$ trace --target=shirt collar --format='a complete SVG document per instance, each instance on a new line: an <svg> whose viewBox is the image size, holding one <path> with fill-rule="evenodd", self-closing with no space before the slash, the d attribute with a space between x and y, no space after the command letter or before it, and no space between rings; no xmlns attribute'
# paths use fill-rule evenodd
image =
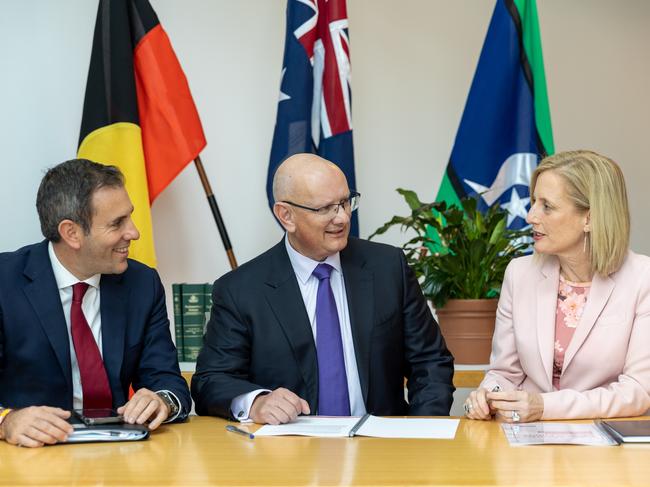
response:
<svg viewBox="0 0 650 487"><path fill-rule="evenodd" d="M51 240L48 244L48 251L54 275L58 289L63 289L72 286L78 282L80 282L78 278L73 275L69 270L65 268L56 255ZM98 289L101 276L101 274L96 274L81 282L85 282L91 286Z"/></svg>
<svg viewBox="0 0 650 487"><path fill-rule="evenodd" d="M332 266L337 272L342 273L340 258L340 252L336 252L335 254L329 256L322 262L314 260L301 254L292 247L288 239L288 235L285 234L285 244L289 258L295 274L301 283L305 284L311 276L316 266L322 263L326 263Z"/></svg>

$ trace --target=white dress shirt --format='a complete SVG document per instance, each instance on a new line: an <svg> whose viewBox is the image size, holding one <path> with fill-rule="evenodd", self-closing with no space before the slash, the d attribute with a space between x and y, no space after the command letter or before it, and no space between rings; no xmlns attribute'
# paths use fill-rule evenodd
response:
<svg viewBox="0 0 650 487"><path fill-rule="evenodd" d="M56 255L52 242L48 243L48 251L64 314L68 333L71 364L71 371L73 391L73 409L83 409L83 392L80 372L71 331L71 306L73 294L73 285L79 282L86 282L89 286L82 300L82 311L91 330L94 339L97 345L103 360L100 303L100 286L101 274L96 274L85 280L81 281L65 268ZM169 393L178 406L178 413L166 419L165 422L173 421L181 412L182 407L176 395L170 391L164 391Z"/></svg>
<svg viewBox="0 0 650 487"><path fill-rule="evenodd" d="M52 241L48 245L49 255L60 298L62 305L68 333L71 363L73 394L73 409L83 409L83 396L80 372L72 337L70 315L73 292L72 286L80 281L62 265L54 251ZM101 329L100 300L99 285L102 274L96 274L84 281L89 285L82 302L82 310L97 345L101 354L103 355Z"/></svg>
<svg viewBox="0 0 650 487"><path fill-rule="evenodd" d="M361 416L367 413L363 401L352 335L348 305L339 253L330 256L322 262L316 261L305 256L296 251L290 244L288 239L285 235L285 244L292 267L297 279L303 300L309 319L315 343L317 334L316 311L317 294L319 281L312 273L318 264L327 263L333 267L330 279L330 283L336 303L341 332L344 359L350 403L351 416ZM265 389L260 389L235 397L231 404L231 411L234 417L242 421L249 421L250 408L255 398L262 392L271 392Z"/></svg>

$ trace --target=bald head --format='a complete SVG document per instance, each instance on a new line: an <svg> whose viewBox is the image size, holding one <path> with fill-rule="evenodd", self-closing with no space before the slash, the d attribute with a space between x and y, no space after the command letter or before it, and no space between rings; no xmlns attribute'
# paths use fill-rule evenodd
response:
<svg viewBox="0 0 650 487"><path fill-rule="evenodd" d="M345 176L338 166L317 155L309 153L301 153L288 157L276 170L273 181L273 196L275 202L311 196L317 190L322 181L332 178L341 179L347 184Z"/></svg>
<svg viewBox="0 0 650 487"><path fill-rule="evenodd" d="M314 260L321 261L341 250L346 246L350 227L351 208L350 203L350 190L344 173L334 164L314 154L302 153L289 157L278 168L273 179L273 189L274 201L273 212L286 231L288 240L293 249ZM347 208L343 207L343 203L347 203Z"/></svg>

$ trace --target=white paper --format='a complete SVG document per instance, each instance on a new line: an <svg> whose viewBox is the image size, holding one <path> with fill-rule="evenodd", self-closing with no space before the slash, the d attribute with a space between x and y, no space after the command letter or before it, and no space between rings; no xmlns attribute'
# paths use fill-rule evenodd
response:
<svg viewBox="0 0 650 487"><path fill-rule="evenodd" d="M564 423L537 422L516 425L503 423L502 428L511 446L518 446L552 444L564 444L598 446L615 446L617 443L600 430L595 424L591 423L576 424Z"/></svg>
<svg viewBox="0 0 650 487"><path fill-rule="evenodd" d="M290 423L278 425L266 425L259 429L253 434L256 436L273 436L292 435L322 437L347 437L350 431L359 420L359 417L336 417L302 416Z"/></svg>
<svg viewBox="0 0 650 487"><path fill-rule="evenodd" d="M436 419L414 418L387 418L370 416L356 433L359 436L365 436L385 438L426 439L454 439L459 422L459 419Z"/></svg>
<svg viewBox="0 0 650 487"><path fill-rule="evenodd" d="M356 436L363 436L387 438L415 438L438 439L454 439L459 422L458 419L391 418L384 418L373 416L369 416L357 432ZM293 435L324 437L347 437L352 429L360 419L359 417L329 417L307 416L298 418L293 422L277 426L266 425L255 432L255 436L270 436Z"/></svg>

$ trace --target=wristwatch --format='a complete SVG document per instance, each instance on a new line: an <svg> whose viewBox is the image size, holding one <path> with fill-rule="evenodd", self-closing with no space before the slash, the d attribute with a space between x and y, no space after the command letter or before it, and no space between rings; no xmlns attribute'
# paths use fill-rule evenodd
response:
<svg viewBox="0 0 650 487"><path fill-rule="evenodd" d="M180 408L178 403L170 392L165 390L161 390L156 392L156 393L163 401L168 407L170 412L168 418L174 418L178 413Z"/></svg>

